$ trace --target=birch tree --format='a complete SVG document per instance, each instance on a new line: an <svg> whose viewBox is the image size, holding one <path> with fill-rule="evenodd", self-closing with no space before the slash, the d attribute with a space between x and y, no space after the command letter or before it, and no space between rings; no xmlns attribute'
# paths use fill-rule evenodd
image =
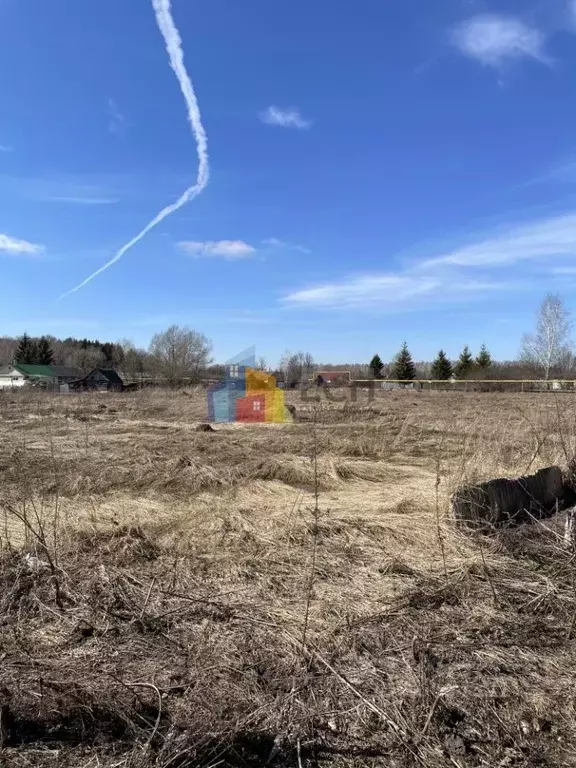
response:
<svg viewBox="0 0 576 768"><path fill-rule="evenodd" d="M521 359L538 367L541 371L545 380L549 379L551 371L554 367L563 365L567 359L572 357L571 331L572 325L569 312L564 305L560 295L550 293L545 298L538 312L535 332L531 334L525 334L522 340Z"/></svg>

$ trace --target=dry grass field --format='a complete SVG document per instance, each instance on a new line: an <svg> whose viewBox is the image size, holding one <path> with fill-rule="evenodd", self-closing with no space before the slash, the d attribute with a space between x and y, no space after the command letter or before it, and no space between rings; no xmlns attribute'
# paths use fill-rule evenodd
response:
<svg viewBox="0 0 576 768"><path fill-rule="evenodd" d="M303 402L291 393L300 420L286 425L217 425L214 432L195 431L206 410L201 391L55 396L40 392L0 393L0 765L97 768L215 766L430 766L576 766L576 565L563 546L561 518L484 537L456 530L449 516L449 495L460 482L521 474L555 462L565 465L576 449L576 400L571 394L519 395L389 392L368 403Z"/></svg>

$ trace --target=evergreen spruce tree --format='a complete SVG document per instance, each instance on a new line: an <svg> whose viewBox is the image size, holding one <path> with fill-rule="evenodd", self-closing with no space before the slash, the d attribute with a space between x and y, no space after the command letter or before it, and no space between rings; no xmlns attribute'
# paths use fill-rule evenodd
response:
<svg viewBox="0 0 576 768"><path fill-rule="evenodd" d="M480 351L476 359L476 363L478 367L484 370L488 368L492 365L492 359L490 354L484 342L481 347Z"/></svg>
<svg viewBox="0 0 576 768"><path fill-rule="evenodd" d="M396 380L409 381L416 379L416 370L406 342L404 342L395 360L393 370L392 378Z"/></svg>
<svg viewBox="0 0 576 768"><path fill-rule="evenodd" d="M38 340L36 362L42 365L52 365L54 361L54 357L50 342L47 337L43 336Z"/></svg>
<svg viewBox="0 0 576 768"><path fill-rule="evenodd" d="M104 357L104 365L107 367L114 367L115 363L115 351L116 353L115 345L111 343L103 343L101 346L101 350Z"/></svg>
<svg viewBox="0 0 576 768"><path fill-rule="evenodd" d="M474 367L474 360L468 346L466 344L456 364L454 371L455 374L458 379L465 379L472 371Z"/></svg>
<svg viewBox="0 0 576 768"><path fill-rule="evenodd" d="M431 369L431 378L435 380L449 380L453 374L453 369L450 361L443 350L440 350L435 360L433 361Z"/></svg>
<svg viewBox="0 0 576 768"><path fill-rule="evenodd" d="M22 364L32 364L36 362L37 348L35 342L30 338L26 331L20 339L18 346L14 355L14 362Z"/></svg>
<svg viewBox="0 0 576 768"><path fill-rule="evenodd" d="M384 366L383 362L378 354L375 354L369 363L369 367L371 371L374 378L379 380L382 376L382 370Z"/></svg>

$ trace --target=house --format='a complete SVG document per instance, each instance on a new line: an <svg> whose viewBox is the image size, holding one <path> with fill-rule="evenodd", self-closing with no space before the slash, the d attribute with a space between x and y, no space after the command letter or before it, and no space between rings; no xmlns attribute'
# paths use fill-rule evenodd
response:
<svg viewBox="0 0 576 768"><path fill-rule="evenodd" d="M73 381L70 385L72 389L79 390L116 391L123 391L124 387L123 380L114 369L96 368L85 376Z"/></svg>
<svg viewBox="0 0 576 768"><path fill-rule="evenodd" d="M16 388L21 387L27 384L45 387L56 387L58 383L58 378L51 366L16 363L0 366L0 388Z"/></svg>
<svg viewBox="0 0 576 768"><path fill-rule="evenodd" d="M349 386L351 382L350 371L318 371L312 381L318 386Z"/></svg>
<svg viewBox="0 0 576 768"><path fill-rule="evenodd" d="M79 368L55 365L49 366L58 379L58 384L65 384L74 381L83 376L83 371Z"/></svg>
<svg viewBox="0 0 576 768"><path fill-rule="evenodd" d="M81 377L83 373L81 369L63 366L26 364L15 363L7 365L0 366L0 388L17 388L26 384L55 389Z"/></svg>

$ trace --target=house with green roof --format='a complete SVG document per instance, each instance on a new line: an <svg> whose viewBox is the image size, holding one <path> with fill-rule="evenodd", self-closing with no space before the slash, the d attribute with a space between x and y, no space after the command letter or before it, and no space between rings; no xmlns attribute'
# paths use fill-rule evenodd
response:
<svg viewBox="0 0 576 768"><path fill-rule="evenodd" d="M43 384L47 386L55 384L56 377L50 366L44 365L22 364L9 364L0 366L0 388L8 387L13 388L21 387L28 383Z"/></svg>
<svg viewBox="0 0 576 768"><path fill-rule="evenodd" d="M27 384L53 388L81 377L83 372L78 369L59 366L14 363L0 366L0 388L18 388Z"/></svg>

